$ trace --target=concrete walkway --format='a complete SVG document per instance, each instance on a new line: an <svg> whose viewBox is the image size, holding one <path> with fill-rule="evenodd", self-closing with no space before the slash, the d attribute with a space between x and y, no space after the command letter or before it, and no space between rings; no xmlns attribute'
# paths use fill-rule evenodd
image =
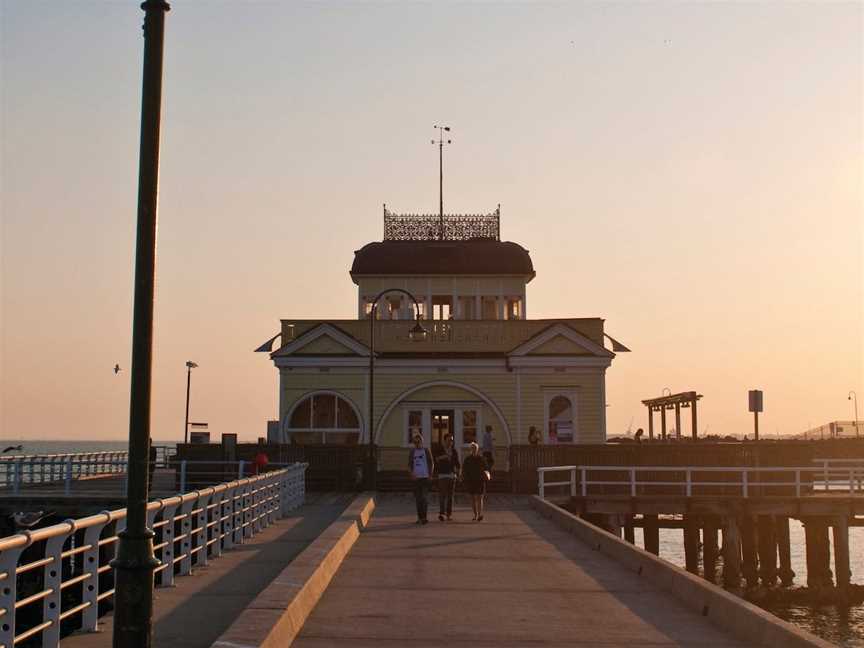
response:
<svg viewBox="0 0 864 648"><path fill-rule="evenodd" d="M353 648L410 646L414 648L466 645L477 647L510 646L591 646L639 648L669 646L729 648L744 645L651 586L649 582L600 555L529 508L525 499L493 495L484 522L472 523L470 507L459 506L451 523L437 521L437 505L433 498L429 525L416 526L411 497L401 494L379 495L376 513L329 586L293 645L303 648L349 645Z"/></svg>
<svg viewBox="0 0 864 648"><path fill-rule="evenodd" d="M192 575L175 578L176 587L156 589L153 646L181 648L208 648L227 629L237 616L282 570L300 552L340 515L353 498L353 494L314 494L307 494L307 504L241 545L228 551L204 567L195 569ZM74 635L61 640L61 648L109 648L112 644L113 618L110 614L100 619L100 632Z"/></svg>

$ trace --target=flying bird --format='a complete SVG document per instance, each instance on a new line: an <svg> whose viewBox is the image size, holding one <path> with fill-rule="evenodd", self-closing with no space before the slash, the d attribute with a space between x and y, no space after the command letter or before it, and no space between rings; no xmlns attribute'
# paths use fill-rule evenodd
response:
<svg viewBox="0 0 864 648"><path fill-rule="evenodd" d="M21 451L23 446L22 445L18 445L16 446L9 446L3 449L1 453L4 453L12 451Z"/></svg>
<svg viewBox="0 0 864 648"><path fill-rule="evenodd" d="M119 364L115 364L113 370L116 376L121 370L121 366L120 368Z"/></svg>

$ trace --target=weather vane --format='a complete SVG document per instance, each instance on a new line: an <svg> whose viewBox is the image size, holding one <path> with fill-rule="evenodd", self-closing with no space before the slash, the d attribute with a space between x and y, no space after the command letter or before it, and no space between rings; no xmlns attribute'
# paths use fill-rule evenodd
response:
<svg viewBox="0 0 864 648"><path fill-rule="evenodd" d="M450 132L450 126L441 126L435 125L434 128L439 130L439 137L437 143L439 148L439 217L440 221L439 240L443 240L444 236L444 223L443 200L443 145L452 143L451 139L444 139L444 132ZM434 145L436 142L434 139L430 141Z"/></svg>

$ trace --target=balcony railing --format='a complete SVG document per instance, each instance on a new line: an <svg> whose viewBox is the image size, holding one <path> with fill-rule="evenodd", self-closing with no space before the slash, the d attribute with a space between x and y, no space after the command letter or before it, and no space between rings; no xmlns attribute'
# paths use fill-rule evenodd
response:
<svg viewBox="0 0 864 648"><path fill-rule="evenodd" d="M434 214L397 214L390 211L384 205L384 241L465 240L478 239L500 241L500 204L493 213L460 215L446 214L442 217Z"/></svg>

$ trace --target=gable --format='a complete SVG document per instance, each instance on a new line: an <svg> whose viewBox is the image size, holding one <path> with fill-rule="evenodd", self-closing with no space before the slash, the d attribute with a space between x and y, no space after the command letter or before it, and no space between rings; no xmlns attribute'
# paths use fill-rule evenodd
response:
<svg viewBox="0 0 864 648"><path fill-rule="evenodd" d="M593 352L581 345L561 335L556 335L551 339L543 343L525 354L529 356L540 355L583 355L594 356Z"/></svg>
<svg viewBox="0 0 864 648"><path fill-rule="evenodd" d="M301 356L368 356L368 348L363 344L340 329L328 323L324 323L305 332L299 337L280 348L270 357L277 358L296 355Z"/></svg>
<svg viewBox="0 0 864 648"><path fill-rule="evenodd" d="M355 351L332 337L325 334L312 341L296 350L293 355L357 355Z"/></svg>

